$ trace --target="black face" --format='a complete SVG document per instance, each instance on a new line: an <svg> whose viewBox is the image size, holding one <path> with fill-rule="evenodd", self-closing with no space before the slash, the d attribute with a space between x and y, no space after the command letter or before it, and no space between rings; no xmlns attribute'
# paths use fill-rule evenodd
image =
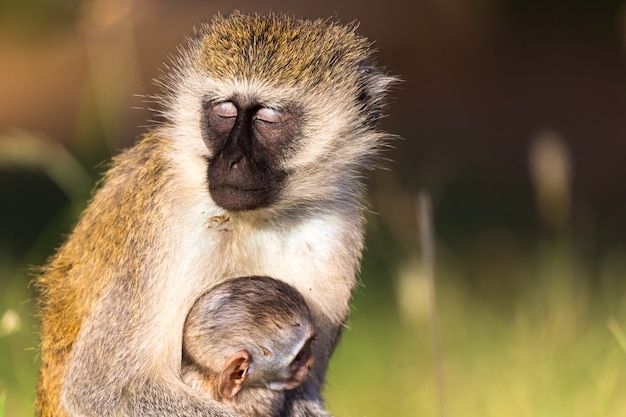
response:
<svg viewBox="0 0 626 417"><path fill-rule="evenodd" d="M269 206L278 198L288 174L280 166L279 162L293 149L294 138L297 132L297 122L294 114L285 110L272 109L256 104L242 103L235 100L220 102L208 102L204 103L203 128L203 136L206 144L213 153L208 162L208 177L209 191L216 204L228 210L251 210Z"/></svg>

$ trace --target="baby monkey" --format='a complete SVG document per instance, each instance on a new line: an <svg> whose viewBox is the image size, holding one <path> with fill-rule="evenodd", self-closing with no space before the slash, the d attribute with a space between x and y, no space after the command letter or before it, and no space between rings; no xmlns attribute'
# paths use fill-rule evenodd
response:
<svg viewBox="0 0 626 417"><path fill-rule="evenodd" d="M243 416L278 416L281 412L285 396L284 391L296 388L306 379L313 364L311 342L315 340L311 315L306 303L301 294L288 284L268 277L251 276L230 279L218 284L200 297L189 311L184 330L182 376L187 384L208 394L211 398L227 405Z"/></svg>

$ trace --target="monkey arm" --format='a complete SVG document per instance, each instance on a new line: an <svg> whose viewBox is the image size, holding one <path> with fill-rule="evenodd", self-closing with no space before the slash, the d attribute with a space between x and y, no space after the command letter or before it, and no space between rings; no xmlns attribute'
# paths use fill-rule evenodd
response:
<svg viewBox="0 0 626 417"><path fill-rule="evenodd" d="M205 416L218 417L241 417L231 408L218 402L206 399L206 397L201 398L194 393L188 392L188 387L183 385L176 387L176 391L172 391L170 387L165 386L162 381L155 380L153 379L144 384L138 392L134 399L124 403L124 415L133 416L164 416L187 417Z"/></svg>
<svg viewBox="0 0 626 417"><path fill-rule="evenodd" d="M167 347L175 344L175 337L169 337L158 332L158 324L154 323L149 328L143 315L137 315L136 311L150 312L148 307L128 303L128 295L114 290L101 296L101 303L84 324L75 342L66 367L65 379L61 396L61 406L68 416L110 416L211 417L236 417L240 416L231 409L196 392L182 382L177 365L180 361L180 352Z"/></svg>

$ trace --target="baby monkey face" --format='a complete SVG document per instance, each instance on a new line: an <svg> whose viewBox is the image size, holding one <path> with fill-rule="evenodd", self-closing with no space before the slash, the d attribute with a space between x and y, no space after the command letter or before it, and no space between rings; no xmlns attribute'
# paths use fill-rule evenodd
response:
<svg viewBox="0 0 626 417"><path fill-rule="evenodd" d="M275 374L272 380L267 380L267 386L271 389L276 391L293 389L297 387L305 381L314 362L311 345L316 339L311 332L305 340L303 337L304 343L300 349L294 356L287 356L285 363L276 367ZM291 361L287 363L287 359L291 359Z"/></svg>

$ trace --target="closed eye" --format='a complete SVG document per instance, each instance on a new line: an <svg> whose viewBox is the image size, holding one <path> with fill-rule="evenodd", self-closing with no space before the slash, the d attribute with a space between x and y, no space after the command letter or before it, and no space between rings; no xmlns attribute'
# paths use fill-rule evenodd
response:
<svg viewBox="0 0 626 417"><path fill-rule="evenodd" d="M237 115L237 109L235 105L231 102L224 102L218 103L213 106L213 113L218 116L224 118L235 118Z"/></svg>
<svg viewBox="0 0 626 417"><path fill-rule="evenodd" d="M277 110L271 108L267 108L263 107L258 110L255 115L255 120L263 122L272 124L277 123L281 123L284 121L284 117L283 113Z"/></svg>

